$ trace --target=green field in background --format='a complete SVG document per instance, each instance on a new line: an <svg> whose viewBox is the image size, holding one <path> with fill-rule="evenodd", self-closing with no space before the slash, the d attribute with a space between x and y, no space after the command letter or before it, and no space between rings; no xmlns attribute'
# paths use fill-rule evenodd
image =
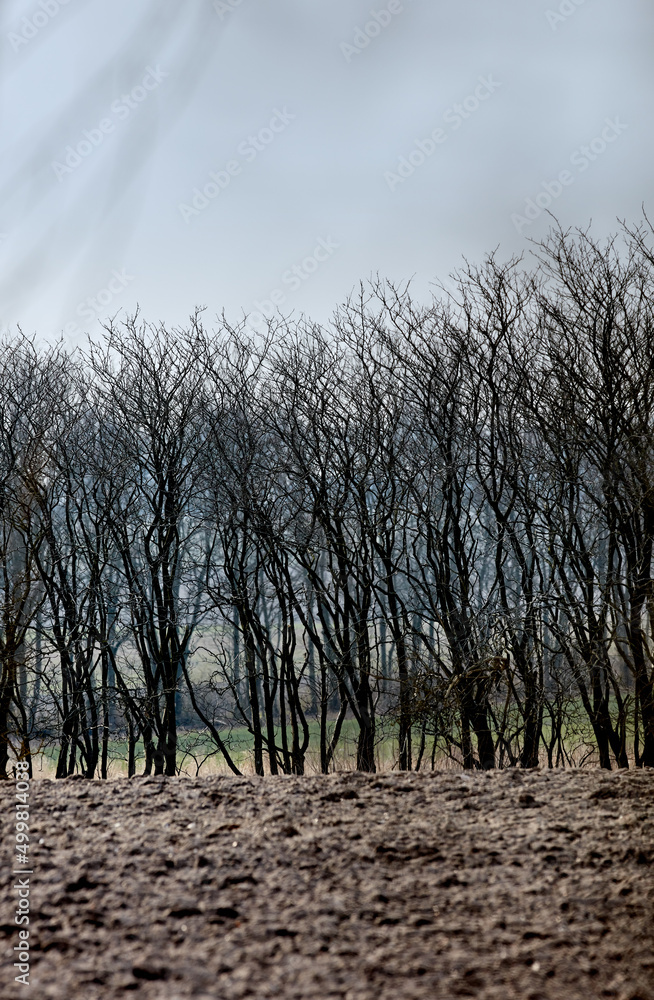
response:
<svg viewBox="0 0 654 1000"><path fill-rule="evenodd" d="M232 773L208 732L197 729L179 730L177 764L180 773L192 776L199 774ZM591 725L582 709L562 731L562 741L567 755L566 766L571 762L575 765L596 763L597 754ZM253 736L246 728L236 728L221 731L221 735L236 766L246 773L253 773ZM376 763L380 771L396 770L398 754L397 724L387 719L378 721L377 730ZM355 770L358 727L355 719L345 719L331 768L333 770ZM109 775L115 777L127 774L127 741L112 739L109 743ZM320 769L320 733L318 720L309 720L310 744L305 756L306 773L318 773ZM34 771L48 776L54 771L58 755L58 746L42 747L35 756ZM434 761L436 767L456 767L457 763L449 756L441 739L437 744ZM430 770L435 737L427 734L420 768ZM139 740L136 745L136 771L142 773L145 759L143 743ZM412 734L414 767L421 740L420 729L415 727ZM627 741L630 758L633 745L633 719L629 720ZM549 742L551 735L551 723L545 717L542 728L544 739ZM541 766L547 764L546 750L541 742L540 757ZM281 742L281 728L276 726L275 735L278 748ZM264 747L264 765L267 774L269 769L268 754ZM333 721L329 726L330 736L334 726ZM291 743L290 727L287 740ZM505 755L505 765L510 763Z"/></svg>

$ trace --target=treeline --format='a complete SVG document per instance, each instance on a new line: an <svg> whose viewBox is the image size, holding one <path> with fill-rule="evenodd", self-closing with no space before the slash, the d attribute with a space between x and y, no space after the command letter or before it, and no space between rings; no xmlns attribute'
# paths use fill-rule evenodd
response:
<svg viewBox="0 0 654 1000"><path fill-rule="evenodd" d="M599 244L587 232L554 232L535 248L535 266L488 258L481 267L466 266L428 306L414 302L408 288L374 281L338 309L327 328L304 319L271 321L265 338L223 321L210 333L197 313L185 330L154 327L134 316L77 352L14 335L0 344L0 661L0 775L6 777L15 756L30 760L45 744L57 749L56 773L106 777L116 739L127 745L128 773L135 773L138 745L144 747L146 772L177 774L180 732L197 730L238 774L232 730L248 732L256 773L304 773L314 743L322 771L332 768L345 731L357 730L356 768L373 771L380 737L393 731L399 769L418 768L444 752L467 768L570 763L570 733L583 731L601 767L654 766L654 582L654 254L645 228L623 228L620 236Z"/></svg>

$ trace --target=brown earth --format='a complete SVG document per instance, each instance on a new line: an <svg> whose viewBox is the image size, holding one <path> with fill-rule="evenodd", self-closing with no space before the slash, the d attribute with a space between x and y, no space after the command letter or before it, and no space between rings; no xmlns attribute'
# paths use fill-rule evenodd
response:
<svg viewBox="0 0 654 1000"><path fill-rule="evenodd" d="M13 949L18 943L13 845L15 815L13 781L1 788L4 883L0 911L0 994L4 1000L30 996L39 1000L105 1000L135 996L144 1000L267 998L331 1000L408 1000L471 997L498 1000L654 999L654 770L631 772L509 770L474 774L339 774L327 777L231 778L34 781L31 786L30 987L14 982Z"/></svg>

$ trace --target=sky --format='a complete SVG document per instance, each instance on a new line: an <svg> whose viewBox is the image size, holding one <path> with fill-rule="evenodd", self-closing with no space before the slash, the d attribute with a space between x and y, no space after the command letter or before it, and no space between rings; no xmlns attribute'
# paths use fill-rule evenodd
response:
<svg viewBox="0 0 654 1000"><path fill-rule="evenodd" d="M21 330L49 342L81 343L111 317L129 315L138 307L144 320L182 325L199 306L209 327L224 310L231 323L247 315L254 330L275 312L327 321L334 308L371 275L413 284L415 295L423 300L458 267L496 250L501 260L530 250L556 219L565 227L592 226L598 238L642 219L642 206L654 219L653 123L654 85L654 4L646 0L333 0L5 0L0 9L0 333Z"/></svg>

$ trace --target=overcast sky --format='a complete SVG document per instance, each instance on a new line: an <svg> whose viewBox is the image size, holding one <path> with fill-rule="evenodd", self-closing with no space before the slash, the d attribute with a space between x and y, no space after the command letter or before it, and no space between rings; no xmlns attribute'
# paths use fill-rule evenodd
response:
<svg viewBox="0 0 654 1000"><path fill-rule="evenodd" d="M477 260L497 246L503 258L522 251L548 230L547 206L565 226L593 224L598 237L616 229L616 218L639 221L643 202L653 215L654 5L648 0L394 0L372 5L370 0L50 0L8 0L1 4L0 327L77 342L111 314L140 305L145 319L180 324L197 305L206 306L208 321L224 308L231 318L276 307L325 319L361 279L376 273L398 281L414 277L416 294L423 296L466 258Z"/></svg>

